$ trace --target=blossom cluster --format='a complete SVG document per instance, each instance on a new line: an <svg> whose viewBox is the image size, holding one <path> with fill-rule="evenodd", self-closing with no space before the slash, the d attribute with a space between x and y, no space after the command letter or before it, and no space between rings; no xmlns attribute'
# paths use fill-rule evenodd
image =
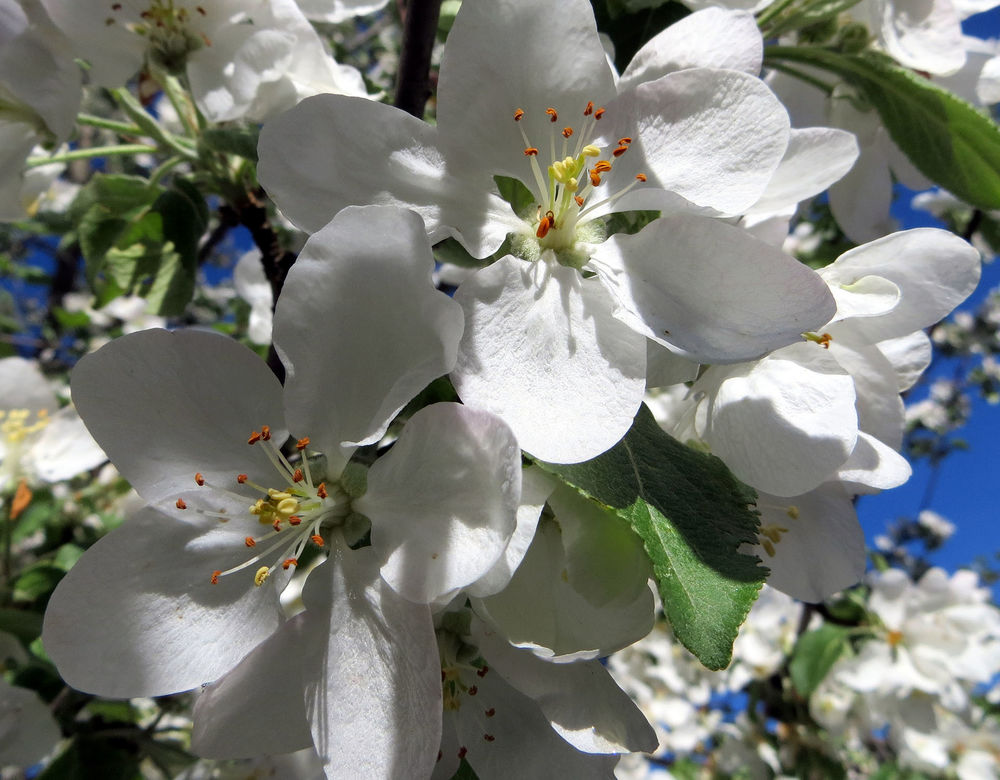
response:
<svg viewBox="0 0 1000 780"><path fill-rule="evenodd" d="M101 508L125 515L121 524L87 516L95 536L51 564L58 584L38 594L45 661L71 689L101 698L140 699L192 692L190 750L207 759L289 757L282 770L301 777L610 777L623 754L663 750L686 755L730 730L728 766L742 762L740 726L711 709L714 698L777 675L808 623L796 599L816 604L863 579L867 554L854 506L858 497L902 484L912 472L902 452L907 426L943 427L904 399L932 360L928 333L977 287L982 257L966 240L936 227L894 232L888 218L890 178L924 181L855 83L770 65L764 53L814 45L815 24L790 25L787 3L747 10L704 7L654 35L619 69L587 0L467 0L447 13L431 113L418 117L382 101L381 80L333 57L352 49L343 29L356 14L389 14L372 0L0 0L0 136L7 137L0 181L0 220L69 231L68 283L39 332L75 329L77 339L50 338L37 357L76 364L60 399L37 364L17 355L0 359L0 498L12 521L66 485L124 481L133 491ZM888 572L870 579L871 636L840 659L809 701L816 721L847 734L825 701L880 714L912 766L929 767L973 726L971 687L997 672L997 614L975 582L933 570L915 585ZM944 3L919 21L866 0L838 22L839 45L866 24L866 46L953 89L975 69L975 101L999 98L995 60L956 33L963 11ZM814 268L788 251L815 237L805 215L827 193L841 248ZM207 284L209 260L238 225L253 238L224 286ZM935 734L911 710L914 690L934 698ZM725 673L687 664L670 633L707 663ZM916 646L935 639L949 658L939 663ZM100 158L106 170L80 174L73 163ZM24 765L42 756L35 750L2 758ZM964 321L936 329L939 344ZM966 122L989 121L966 105Z"/></svg>

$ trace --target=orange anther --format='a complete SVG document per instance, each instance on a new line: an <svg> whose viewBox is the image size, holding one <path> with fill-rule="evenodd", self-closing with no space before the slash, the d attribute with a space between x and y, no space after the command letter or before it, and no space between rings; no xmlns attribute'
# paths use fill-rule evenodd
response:
<svg viewBox="0 0 1000 780"><path fill-rule="evenodd" d="M632 141L632 137L623 137L618 140L619 146L626 146L630 145Z"/></svg>
<svg viewBox="0 0 1000 780"><path fill-rule="evenodd" d="M112 10L117 11L121 10L122 6L122 4L117 2L112 4Z"/></svg>
<svg viewBox="0 0 1000 780"><path fill-rule="evenodd" d="M606 108L601 107L595 110L594 115L595 120L600 120L606 112Z"/></svg>
<svg viewBox="0 0 1000 780"><path fill-rule="evenodd" d="M313 541L317 546L324 547L324 540L320 535L316 534L310 537L311 541Z"/></svg>
<svg viewBox="0 0 1000 780"><path fill-rule="evenodd" d="M293 482L296 483L303 481L304 477L302 470L297 468L293 473L292 478Z"/></svg>
<svg viewBox="0 0 1000 780"><path fill-rule="evenodd" d="M646 182L647 180L647 176L643 173L638 173L635 178L641 182Z"/></svg>
<svg viewBox="0 0 1000 780"><path fill-rule="evenodd" d="M819 339L818 343L822 345L824 349L829 349L832 338L831 334L827 333L822 333Z"/></svg>
<svg viewBox="0 0 1000 780"><path fill-rule="evenodd" d="M221 574L221 570L217 570L212 573L211 580L211 584L216 585L218 584L219 578Z"/></svg>
<svg viewBox="0 0 1000 780"><path fill-rule="evenodd" d="M256 546L256 541L252 537L248 536L244 539L246 547L251 548Z"/></svg>
<svg viewBox="0 0 1000 780"><path fill-rule="evenodd" d="M326 488L325 483L320 483L316 489L318 498L326 498L328 495Z"/></svg>
<svg viewBox="0 0 1000 780"><path fill-rule="evenodd" d="M287 570L289 567L298 565L298 560L295 558L288 558L283 561L282 566L283 569Z"/></svg>
<svg viewBox="0 0 1000 780"><path fill-rule="evenodd" d="M179 509L183 510L187 508L186 504L182 498L178 498L175 503L175 506Z"/></svg>
<svg viewBox="0 0 1000 780"><path fill-rule="evenodd" d="M205 483L205 480L202 474L200 473L196 473L194 478L197 485L202 487Z"/></svg>
<svg viewBox="0 0 1000 780"><path fill-rule="evenodd" d="M272 527L275 532L281 532L281 518L277 518L272 522Z"/></svg>
<svg viewBox="0 0 1000 780"><path fill-rule="evenodd" d="M614 149L612 153L615 158L619 157L623 154L628 151L628 146L623 145Z"/></svg>
<svg viewBox="0 0 1000 780"><path fill-rule="evenodd" d="M237 481L239 484L243 484L247 482L248 478L248 474L242 474L242 473L237 475Z"/></svg>
<svg viewBox="0 0 1000 780"><path fill-rule="evenodd" d="M267 441L271 439L271 434L269 425L263 425L261 429L261 440Z"/></svg>
<svg viewBox="0 0 1000 780"><path fill-rule="evenodd" d="M515 122L520 121L523 117L525 113L522 109L519 108L514 111L513 117Z"/></svg>
<svg viewBox="0 0 1000 780"><path fill-rule="evenodd" d="M592 101L589 100L583 113L585 116L589 116L593 113L594 109L594 105Z"/></svg>
<svg viewBox="0 0 1000 780"><path fill-rule="evenodd" d="M478 669L476 673L479 677L483 678L488 673L489 669L488 665L484 665L479 669Z"/></svg>
<svg viewBox="0 0 1000 780"><path fill-rule="evenodd" d="M22 478L17 487L11 505L9 514L12 521L16 519L29 505L33 496L32 492L28 485L26 480Z"/></svg>
<svg viewBox="0 0 1000 780"><path fill-rule="evenodd" d="M311 443L309 437L304 437L297 440L296 445L296 449L301 452Z"/></svg>
<svg viewBox="0 0 1000 780"><path fill-rule="evenodd" d="M461 759L464 759L467 754L467 748L463 746L459 749L457 756Z"/></svg>
<svg viewBox="0 0 1000 780"><path fill-rule="evenodd" d="M530 157L537 156L539 152L538 148L532 147L528 147L524 149L524 155Z"/></svg>
<svg viewBox="0 0 1000 780"><path fill-rule="evenodd" d="M554 219L551 212L548 212L540 221L536 233L536 237L543 238L546 236L550 229L554 227Z"/></svg>
<svg viewBox="0 0 1000 780"><path fill-rule="evenodd" d="M550 107L545 110L545 113L550 117L550 121L554 123L558 120L558 115L555 109Z"/></svg>
<svg viewBox="0 0 1000 780"><path fill-rule="evenodd" d="M584 204L584 198L580 196L574 196L574 200L578 206L582 208Z"/></svg>
<svg viewBox="0 0 1000 780"><path fill-rule="evenodd" d="M248 445L252 445L261 440L263 435L257 431L253 431L247 441Z"/></svg>
<svg viewBox="0 0 1000 780"><path fill-rule="evenodd" d="M203 16L207 16L207 13L203 7L197 5L196 9L199 14Z"/></svg>
<svg viewBox="0 0 1000 780"><path fill-rule="evenodd" d="M495 741L495 736L487 733L484 733L483 737L486 742L491 742Z"/></svg>
<svg viewBox="0 0 1000 780"><path fill-rule="evenodd" d="M296 515L292 515L288 517L289 524L293 526L298 526L301 522L301 517Z"/></svg>
<svg viewBox="0 0 1000 780"><path fill-rule="evenodd" d="M474 685L469 687L468 691L467 691L470 696L474 696L477 695L478 691L478 687Z"/></svg>
<svg viewBox="0 0 1000 780"><path fill-rule="evenodd" d="M589 171L589 176L592 187L598 187L601 183L601 179L600 175L596 171L596 169Z"/></svg>
<svg viewBox="0 0 1000 780"><path fill-rule="evenodd" d="M592 170L598 173L603 173L608 172L613 168L610 162L606 160L600 160L594 166Z"/></svg>
<svg viewBox="0 0 1000 780"><path fill-rule="evenodd" d="M485 710L484 714L488 717L492 717L494 716L496 712L495 708L492 707L486 710Z"/></svg>
<svg viewBox="0 0 1000 780"><path fill-rule="evenodd" d="M563 137L569 139L573 134L573 129L570 127L564 127L562 132Z"/></svg>

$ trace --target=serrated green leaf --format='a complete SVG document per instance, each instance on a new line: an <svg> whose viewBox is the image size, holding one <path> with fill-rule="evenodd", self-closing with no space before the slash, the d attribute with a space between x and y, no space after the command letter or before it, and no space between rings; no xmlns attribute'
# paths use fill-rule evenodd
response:
<svg viewBox="0 0 1000 780"><path fill-rule="evenodd" d="M804 697L810 696L824 679L829 671L847 647L849 631L846 627L830 624L825 624L819 628L801 635L795 645L789 669L792 681L799 693Z"/></svg>
<svg viewBox="0 0 1000 780"><path fill-rule="evenodd" d="M652 563L667 617L677 638L709 668L718 670L728 665L737 632L752 605L767 574L757 558L737 551L743 543L755 543L759 517L750 507L756 500L755 492L735 479L719 459L690 449L662 431L649 411L643 404L628 435L612 449L587 463L564 465L538 464L589 496L617 510L642 539Z"/></svg>
<svg viewBox="0 0 1000 780"><path fill-rule="evenodd" d="M1000 209L1000 130L994 121L951 93L897 64L885 55L871 51L848 55L817 47L782 47L769 47L766 59L805 63L834 73L858 89L877 111L893 140L922 173L966 202L983 209Z"/></svg>

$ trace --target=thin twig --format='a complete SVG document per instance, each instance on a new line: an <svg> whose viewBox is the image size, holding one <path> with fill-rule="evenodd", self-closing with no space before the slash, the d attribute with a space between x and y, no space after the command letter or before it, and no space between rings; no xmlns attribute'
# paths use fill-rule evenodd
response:
<svg viewBox="0 0 1000 780"><path fill-rule="evenodd" d="M408 0L403 20L404 30L396 86L394 105L422 120L427 100L431 94L429 73L432 53L439 17L441 0Z"/></svg>

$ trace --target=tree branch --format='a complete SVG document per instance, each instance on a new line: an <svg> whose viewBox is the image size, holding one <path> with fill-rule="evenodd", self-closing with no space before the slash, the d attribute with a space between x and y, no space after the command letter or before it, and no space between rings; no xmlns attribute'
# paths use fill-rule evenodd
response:
<svg viewBox="0 0 1000 780"><path fill-rule="evenodd" d="M429 76L431 56L437 29L441 0L409 0L405 9L403 38L397 77L394 105L419 119L423 118L426 102L431 93Z"/></svg>

